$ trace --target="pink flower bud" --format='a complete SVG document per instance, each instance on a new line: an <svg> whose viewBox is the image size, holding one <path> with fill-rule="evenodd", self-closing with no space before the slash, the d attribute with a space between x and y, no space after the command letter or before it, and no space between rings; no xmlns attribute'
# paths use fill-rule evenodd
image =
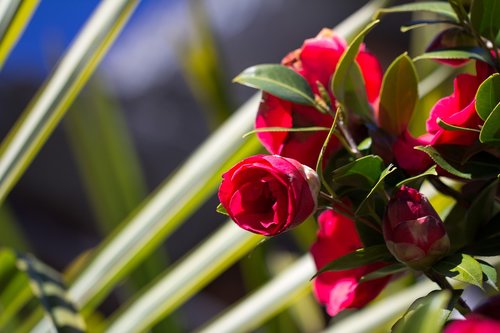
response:
<svg viewBox="0 0 500 333"><path fill-rule="evenodd" d="M275 155L256 155L239 162L223 175L223 180L220 186L218 195L221 203L231 218L243 229L266 236L276 235L289 229L303 222L317 209L317 199L320 187L319 179L315 171L295 160Z"/></svg>
<svg viewBox="0 0 500 333"><path fill-rule="evenodd" d="M402 186L389 201L384 219L383 228L384 239L390 252L400 261L417 270L424 270L446 254L450 246L450 242L444 224L437 213L423 194L412 188Z"/></svg>

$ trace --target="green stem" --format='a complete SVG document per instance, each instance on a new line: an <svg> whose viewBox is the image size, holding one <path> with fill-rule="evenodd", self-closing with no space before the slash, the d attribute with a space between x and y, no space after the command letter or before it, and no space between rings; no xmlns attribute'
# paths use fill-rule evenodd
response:
<svg viewBox="0 0 500 333"><path fill-rule="evenodd" d="M469 205L464 199L461 194L461 193L450 187L444 183L436 176L432 176L428 178L430 182L434 187L437 190L443 194L451 197L456 200L458 204L464 207L468 207Z"/></svg>
<svg viewBox="0 0 500 333"><path fill-rule="evenodd" d="M446 279L446 278L429 270L428 271L424 273L429 279L437 284L443 290L448 290L452 292L453 294L454 290L453 288L450 284ZM455 308L464 316L468 315L472 311L471 309L462 297L459 297L456 304L455 303Z"/></svg>

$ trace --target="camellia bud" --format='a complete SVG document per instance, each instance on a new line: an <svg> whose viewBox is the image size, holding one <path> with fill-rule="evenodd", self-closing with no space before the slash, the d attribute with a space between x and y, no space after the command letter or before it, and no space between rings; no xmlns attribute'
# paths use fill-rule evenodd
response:
<svg viewBox="0 0 500 333"><path fill-rule="evenodd" d="M383 228L384 239L390 252L400 261L412 268L419 270L424 270L428 268L436 261L445 255L448 251L450 247L450 242L444 224L437 213L424 195L412 188L402 186L389 201L384 219Z"/></svg>

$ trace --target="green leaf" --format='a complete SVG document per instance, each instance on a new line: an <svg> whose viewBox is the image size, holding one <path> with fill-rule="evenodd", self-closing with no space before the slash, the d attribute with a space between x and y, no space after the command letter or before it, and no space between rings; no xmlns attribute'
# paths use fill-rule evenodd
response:
<svg viewBox="0 0 500 333"><path fill-rule="evenodd" d="M483 226L487 224L493 217L495 213L495 203L497 199L496 195L500 181L497 177L487 185L480 193L476 195L470 206L468 207L467 214L467 219L468 223L472 223Z"/></svg>
<svg viewBox="0 0 500 333"><path fill-rule="evenodd" d="M477 91L476 96L476 100L475 104L477 113L482 120L486 120L492 111L493 111L500 101L500 74L495 73L482 82Z"/></svg>
<svg viewBox="0 0 500 333"><path fill-rule="evenodd" d="M255 234L242 230L229 220L226 223L198 246L172 268L168 268L154 283L134 298L130 299L122 310L113 314L105 331L109 333L136 332L146 331L160 319L168 315L181 304L201 289L252 249L264 238L260 235Z"/></svg>
<svg viewBox="0 0 500 333"><path fill-rule="evenodd" d="M491 182L475 196L470 206L466 209L459 205L455 206L446 218L445 223L451 242L452 246L456 249L469 245L473 247L476 242L483 246L488 244L488 241L480 238L486 238L494 235L494 231L490 230L485 235L483 228L488 229L494 216L497 212L495 204L495 196L499 181L500 180L496 179ZM474 254L478 254L465 249L464 253Z"/></svg>
<svg viewBox="0 0 500 333"><path fill-rule="evenodd" d="M483 277L482 274L481 266L477 260L467 254L463 254L458 253L445 258L441 260L432 267L432 270L439 274L452 279L474 285L482 288Z"/></svg>
<svg viewBox="0 0 500 333"><path fill-rule="evenodd" d="M396 263L391 265L383 267L377 270L367 274L362 277L361 276L360 282L364 282L384 277L390 275L400 273L408 270L407 266L401 263Z"/></svg>
<svg viewBox="0 0 500 333"><path fill-rule="evenodd" d="M414 148L420 150L427 154L441 167L452 174L462 178L468 179L472 178L470 173L464 173L457 169L448 162L434 147L430 146L418 146Z"/></svg>
<svg viewBox="0 0 500 333"><path fill-rule="evenodd" d="M497 0L473 0L471 7L471 16L470 20L473 27L479 34L485 37L491 41L495 40L500 30L500 2Z"/></svg>
<svg viewBox="0 0 500 333"><path fill-rule="evenodd" d="M17 267L28 275L33 293L40 301L45 310L49 316L58 332L62 333L69 332L73 333L86 331L85 322L78 312L74 304L68 297L66 293L66 288L59 273L47 266L30 255L25 255L18 257Z"/></svg>
<svg viewBox="0 0 500 333"><path fill-rule="evenodd" d="M480 131L476 129L474 129L462 127L457 126L446 123L445 121L438 117L436 120L437 124L442 128L446 130L453 131L466 131L475 132L479 133Z"/></svg>
<svg viewBox="0 0 500 333"><path fill-rule="evenodd" d="M332 261L319 270L314 276L314 277L324 272L329 271L339 271L352 269L356 268L376 262L385 261L390 261L394 259L388 250L385 244L378 244L380 245L369 246L371 247L362 248L343 256Z"/></svg>
<svg viewBox="0 0 500 333"><path fill-rule="evenodd" d="M229 215L227 211L222 205L220 202L216 208L216 211L221 214L228 216L229 216Z"/></svg>
<svg viewBox="0 0 500 333"><path fill-rule="evenodd" d="M366 155L333 171L332 180L334 184L341 184L371 189L378 180L383 169L383 161L378 155Z"/></svg>
<svg viewBox="0 0 500 333"><path fill-rule="evenodd" d="M375 18L378 18L385 14L393 13L416 12L422 11L437 14L448 18L456 22L459 20L452 8L448 3L436 1L421 1L423 2L405 4L382 9L376 13Z"/></svg>
<svg viewBox="0 0 500 333"><path fill-rule="evenodd" d="M357 209L355 213L356 216L358 216L365 211L366 207L365 207L371 200L373 196L380 188L383 184L383 181L385 177L386 177L397 169L394 165L391 164L385 168L381 173L379 178L377 182L372 188L366 197L360 204Z"/></svg>
<svg viewBox="0 0 500 333"><path fill-rule="evenodd" d="M489 57L482 48L475 47L473 48L469 48L461 49L457 48L451 49L443 49L424 53L412 59L414 62L425 59L439 60L440 59L456 60L467 59L472 59L479 60L491 64L491 61Z"/></svg>
<svg viewBox="0 0 500 333"><path fill-rule="evenodd" d="M260 97L256 95L244 105L192 154L190 158L157 189L126 222L119 232L111 234L94 253L93 257L71 285L69 292L85 311L93 309L112 289L120 281L150 255L153 250L215 192L220 182L220 174L242 159L258 152L261 146L257 138L252 137L243 142L240 137L252 127Z"/></svg>
<svg viewBox="0 0 500 333"><path fill-rule="evenodd" d="M339 101L349 111L366 119L372 119L373 115L373 112L367 97L364 79L359 66L355 61L349 69L348 74L344 82L344 94Z"/></svg>
<svg viewBox="0 0 500 333"><path fill-rule="evenodd" d="M245 138L252 134L264 132L308 132L329 131L330 129L331 128L316 126L312 126L310 127L296 127L292 128L282 127L267 127L255 129L246 133L241 138Z"/></svg>
<svg viewBox="0 0 500 333"><path fill-rule="evenodd" d="M8 56L22 34L39 4L40 0L12 0L10 1L3 1L0 13L0 69L2 68Z"/></svg>
<svg viewBox="0 0 500 333"><path fill-rule="evenodd" d="M417 188L419 186L414 186L421 182L427 176L431 176L431 175L435 176L438 175L436 170L436 166L434 165L427 170L420 174L406 179L399 182L396 186L396 188L399 188L404 185L408 185L408 186Z"/></svg>
<svg viewBox="0 0 500 333"><path fill-rule="evenodd" d="M29 104L16 124L10 131L0 146L0 202L2 202L42 147L88 79L130 16L138 2L137 0L109 0L101 2L91 17L75 39L66 53L60 60L50 76Z"/></svg>
<svg viewBox="0 0 500 333"><path fill-rule="evenodd" d="M500 101L493 110L485 121L481 129L480 133L479 138L482 143L500 144ZM499 84L496 88L500 88L500 79Z"/></svg>
<svg viewBox="0 0 500 333"><path fill-rule="evenodd" d="M469 22L468 13L463 4L464 0L448 0L449 3L453 9L457 16L459 20L459 22Z"/></svg>
<svg viewBox="0 0 500 333"><path fill-rule="evenodd" d="M478 259L477 261L478 261L481 267L483 274L483 279L485 283L497 291L498 291L497 282L497 272L495 267L489 263L483 260Z"/></svg>
<svg viewBox="0 0 500 333"><path fill-rule="evenodd" d="M372 22L368 25L357 35L343 54L338 63L334 74L331 80L330 88L337 100L341 104L362 116L369 119L371 118L370 106L368 105L364 83L362 74L355 60L363 40L367 33L380 22L377 20Z"/></svg>
<svg viewBox="0 0 500 333"><path fill-rule="evenodd" d="M419 298L413 302L407 311L394 325L391 331L393 333L440 333L451 311L447 309L447 305L451 297L451 293L448 291L433 291L426 296Z"/></svg>
<svg viewBox="0 0 500 333"><path fill-rule="evenodd" d="M400 29L402 33L403 32L407 32L411 30L436 24L449 24L455 26L458 24L454 21L448 20L416 20L406 24L402 25Z"/></svg>
<svg viewBox="0 0 500 333"><path fill-rule="evenodd" d="M397 58L391 64L384 75L380 96L378 123L387 133L398 136L406 130L414 110L418 97L418 80L415 65L405 52Z"/></svg>
<svg viewBox="0 0 500 333"><path fill-rule="evenodd" d="M421 150L428 154L439 166L450 173L462 178L467 179L477 178L480 179L488 179L492 177L496 177L500 171L500 166L496 157L483 151L481 153L482 146L478 144L467 147L455 145L421 146L415 147L415 149Z"/></svg>
<svg viewBox="0 0 500 333"><path fill-rule="evenodd" d="M313 106L315 105L314 95L307 81L299 74L290 68L277 64L263 64L250 67L245 70L232 81L245 85L259 89L278 97L295 103Z"/></svg>

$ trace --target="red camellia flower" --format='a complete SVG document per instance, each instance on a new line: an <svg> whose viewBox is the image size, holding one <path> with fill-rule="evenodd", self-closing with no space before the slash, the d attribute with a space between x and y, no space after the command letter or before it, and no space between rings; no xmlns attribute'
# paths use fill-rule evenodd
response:
<svg viewBox="0 0 500 333"><path fill-rule="evenodd" d="M454 92L450 95L439 100L432 108L428 119L426 123L428 133L415 138L407 131L397 138L392 146L395 160L399 167L403 169L411 175L422 173L434 163L424 152L413 149L418 146L433 145L431 146L448 145L469 146L478 140L479 132L463 130L448 130L441 127L438 123L438 118L448 124L459 127L479 130L484 121L478 116L475 107L475 97L477 90L480 85L488 76L492 74L492 69L485 63L478 61L476 64L477 75L463 74L457 76L454 81ZM438 173L449 175L438 167Z"/></svg>
<svg viewBox="0 0 500 333"><path fill-rule="evenodd" d="M319 302L326 306L328 314L332 316L347 308L361 308L376 297L382 290L390 279L390 276L384 278L376 279L361 283L359 281L361 277L384 266L384 263L374 263L369 265L347 270L320 273L313 282L314 293ZM318 219L319 227L316 241L313 245L310 250L315 262L317 268L320 269L330 262L363 247L353 221L345 216L332 210L326 210L320 214Z"/></svg>
<svg viewBox="0 0 500 333"><path fill-rule="evenodd" d="M318 83L328 89L330 80L336 68L338 61L347 47L346 42L329 29L324 29L314 38L306 40L301 48L290 53L282 60L282 64L291 68L304 77L307 81L315 94L320 95ZM323 114L314 108L286 101L264 92L263 97L260 105L255 124L255 128L276 127L295 128L317 126L330 127L333 121L330 115ZM296 159L302 163L314 168L320 151L327 134L323 132L261 132L257 134L261 142L269 152ZM382 71L378 60L362 46L356 60L359 65L365 81L365 85L369 102L375 107L379 95L382 78ZM326 157L340 147L337 140L333 139L326 153ZM330 94L333 106L336 98Z"/></svg>
<svg viewBox="0 0 500 333"><path fill-rule="evenodd" d="M446 130L438 125L438 118L446 123L454 126L479 130L481 125L485 122L477 115L475 104L475 96L478 88L483 81L492 73L490 66L477 60L476 65L477 75L463 74L457 76L454 81L454 90L453 94L438 101L431 110L429 118L426 123L428 133L434 136L430 145L451 144L465 146L471 145L478 140L479 133L477 132L462 130Z"/></svg>
<svg viewBox="0 0 500 333"><path fill-rule="evenodd" d="M427 154L422 151L414 149L414 147L428 145L432 139L432 136L426 134L415 139L407 130L397 137L392 147L393 149L394 158L398 166L407 172L408 174L413 175L419 174L428 169L433 163L432 159Z"/></svg>
<svg viewBox="0 0 500 333"><path fill-rule="evenodd" d="M221 203L235 223L244 229L255 233L267 236L276 235L289 229L299 224L308 218L316 209L320 185L318 177L315 171L293 159L283 157L275 155L257 155L248 158L238 163L223 175L223 180L220 186L218 194Z"/></svg>
<svg viewBox="0 0 500 333"><path fill-rule="evenodd" d="M387 206L383 224L383 233L386 244L391 253L400 261L415 269L421 270L428 267L437 260L444 256L448 251L450 246L450 242L444 225L437 213L424 195L413 188L402 186L390 200Z"/></svg>
<svg viewBox="0 0 500 333"><path fill-rule="evenodd" d="M470 314L466 316L465 320L458 320L453 322L446 326L444 333L493 333L500 332L500 296L498 295L491 298L484 304L477 308Z"/></svg>

